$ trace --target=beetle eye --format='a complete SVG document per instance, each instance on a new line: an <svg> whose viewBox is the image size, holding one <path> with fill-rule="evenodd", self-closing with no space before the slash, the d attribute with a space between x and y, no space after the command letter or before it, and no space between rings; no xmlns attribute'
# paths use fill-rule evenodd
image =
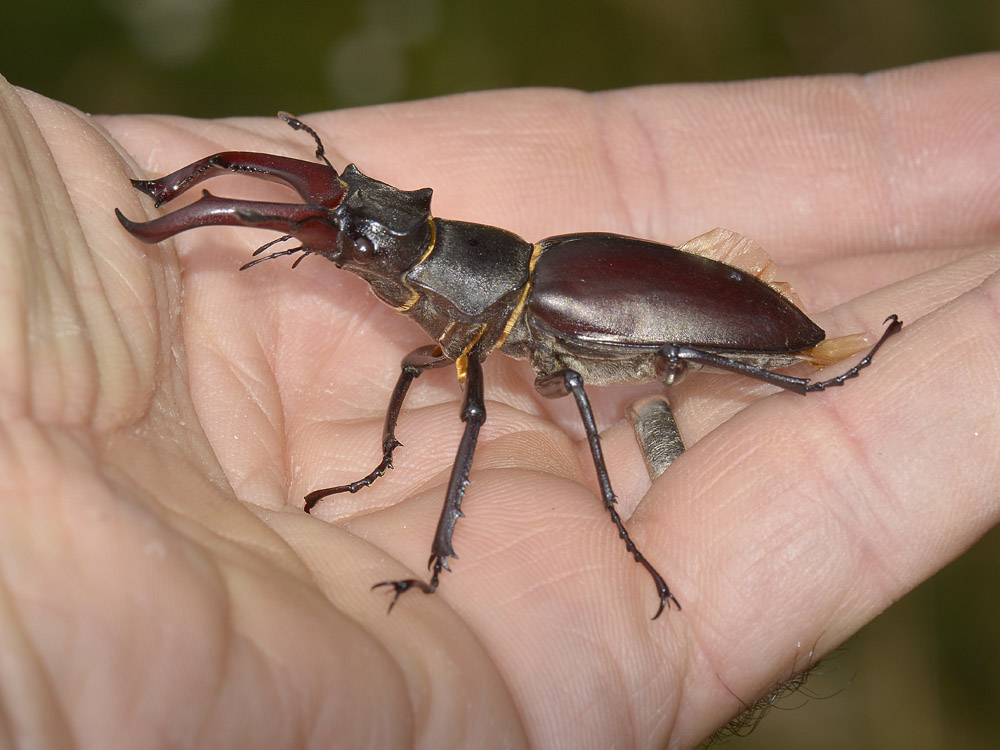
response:
<svg viewBox="0 0 1000 750"><path fill-rule="evenodd" d="M375 249L371 240L366 237L359 237L355 242L355 250L353 254L353 261L360 265L366 265L373 261L375 256Z"/></svg>

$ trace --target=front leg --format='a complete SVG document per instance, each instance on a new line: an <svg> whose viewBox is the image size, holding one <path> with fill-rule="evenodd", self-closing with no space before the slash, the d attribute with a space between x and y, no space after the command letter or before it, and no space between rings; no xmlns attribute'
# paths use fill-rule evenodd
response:
<svg viewBox="0 0 1000 750"><path fill-rule="evenodd" d="M345 492L353 493L370 485L392 467L393 450L401 445L395 436L395 430L403 403L413 380L426 370L439 368L449 364L453 361L444 355L438 345L428 345L415 350L404 357L401 364L401 373L392 394L386 415L382 440L383 458L374 470L361 479L345 485L316 490L305 496L305 509L307 513L322 499L330 495Z"/></svg>
<svg viewBox="0 0 1000 750"><path fill-rule="evenodd" d="M466 488L480 429L486 419L482 367L477 357L469 356L466 377L466 389L461 416L465 426L448 485L446 497L433 542L428 567L433 572L429 582L413 579L386 581L376 584L371 588L392 587L395 592L389 606L389 612L402 594L413 588L418 588L426 594L434 593L439 584L441 570L450 570L447 563L447 557L457 558L452 546L452 537L457 520L464 515L461 511L461 504Z"/></svg>
<svg viewBox="0 0 1000 750"><path fill-rule="evenodd" d="M641 564L652 577L660 598L660 605L652 620L658 618L671 601L681 610L680 605L657 570L647 561L631 539L615 507L616 499L613 491L600 443L599 435L589 400L585 392L581 375L573 370L568 369L536 379L535 386L541 395L551 398L572 394L576 401L584 426L594 463L604 503L619 534L635 561Z"/></svg>

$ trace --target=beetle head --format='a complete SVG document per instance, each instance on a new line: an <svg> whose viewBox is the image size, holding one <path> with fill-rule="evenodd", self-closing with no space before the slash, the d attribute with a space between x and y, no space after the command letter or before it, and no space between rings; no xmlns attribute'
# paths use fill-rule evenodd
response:
<svg viewBox="0 0 1000 750"><path fill-rule="evenodd" d="M341 178L347 186L347 196L332 215L341 235L338 252L321 252L339 266L366 277L399 279L403 272L416 263L427 248L432 190L428 188L412 191L404 191L368 177L351 164L346 167Z"/></svg>
<svg viewBox="0 0 1000 750"><path fill-rule="evenodd" d="M363 175L352 163L341 176L328 164L316 164L273 155L226 151L196 162L158 180L132 181L136 188L157 200L157 206L171 200L203 180L226 171L241 172L285 183L297 190L305 203L279 203L220 198L205 191L198 201L148 222L133 222L116 210L120 223L143 242L156 243L185 230L212 225L245 226L273 229L285 235L257 250L255 256L284 240L298 239L300 246L270 253L243 265L244 269L275 257L303 253L299 260L310 254L321 255L370 282L378 295L391 304L400 304L411 294L403 285L403 276L433 244L433 230L430 211L431 189L404 191Z"/></svg>

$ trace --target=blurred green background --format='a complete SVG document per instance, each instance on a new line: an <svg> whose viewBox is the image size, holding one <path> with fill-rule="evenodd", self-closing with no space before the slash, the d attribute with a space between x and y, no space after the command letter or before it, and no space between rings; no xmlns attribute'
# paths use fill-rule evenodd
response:
<svg viewBox="0 0 1000 750"><path fill-rule="evenodd" d="M441 0L271 1L258 0L37 0L8 3L0 36L0 73L13 82L93 113L164 112L194 116L271 115L280 109L305 112L492 88L542 85L598 89L664 82L726 80L770 76L867 71L960 54L1000 49L1000 3L993 0L870 0L866 2L820 2L813 0L576 0L570 2ZM751 736L729 741L738 748L985 748L999 746L993 720L1000 703L1000 603L1000 532L994 532L971 552L885 613L824 663L802 692L785 697Z"/></svg>
<svg viewBox="0 0 1000 750"><path fill-rule="evenodd" d="M13 82L95 113L166 112L195 116L269 115L280 109L305 112L481 89L542 85L596 89L676 81L726 80L780 75L873 70L998 47L1000 40L1000 3L988 0L879 0L839 2L803 0L577 0L566 2L531 0L297 0L16 0L8 3L0 39L0 71Z"/></svg>

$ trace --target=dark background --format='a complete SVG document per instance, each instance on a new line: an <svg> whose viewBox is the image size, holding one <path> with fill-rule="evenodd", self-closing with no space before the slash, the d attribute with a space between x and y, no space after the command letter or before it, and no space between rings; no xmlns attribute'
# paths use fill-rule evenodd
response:
<svg viewBox="0 0 1000 750"><path fill-rule="evenodd" d="M94 113L164 112L194 116L271 115L278 109L305 112L492 88L543 85L567 86L591 90L662 82L728 80L783 75L868 71L999 47L1000 4L986 0L865 0L571 0L563 3L534 0L144 0L12 0L5 9L0 38L0 71L11 81Z"/></svg>
<svg viewBox="0 0 1000 750"><path fill-rule="evenodd" d="M306 112L474 90L518 86L566 86L592 90L653 83L868 71L961 54L1000 49L1000 3L989 0L871 0L865 1L767 0L578 0L544 3L537 0L368 0L320 2L309 0L16 0L6 6L0 36L0 73L14 83L95 113L158 112L195 116L272 115L279 110ZM970 553L904 599L826 660L802 692L785 697L751 737L729 742L735 748L986 748L996 744L995 714L1000 700L1000 532L993 532Z"/></svg>

